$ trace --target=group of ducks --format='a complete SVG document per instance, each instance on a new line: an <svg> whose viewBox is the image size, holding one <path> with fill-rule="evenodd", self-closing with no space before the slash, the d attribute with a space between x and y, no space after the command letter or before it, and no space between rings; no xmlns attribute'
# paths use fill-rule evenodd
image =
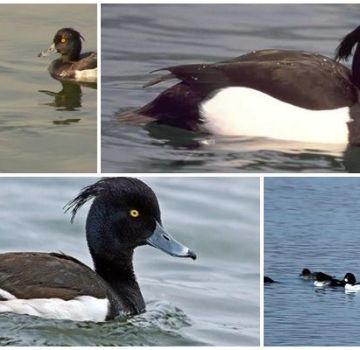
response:
<svg viewBox="0 0 360 350"><path fill-rule="evenodd" d="M310 142L323 142L360 144L359 100L360 88L360 25L344 37L337 48L334 59L319 54L302 51L269 49L256 51L232 59L210 64L200 64L180 65L157 70L166 70L170 73L155 78L143 87L154 85L164 81L175 79L179 81L160 93L155 99L144 106L132 111L127 111L121 115L124 120L150 120L190 130L222 135L243 136L258 136ZM38 56L44 56L56 51L62 56L50 63L49 72L54 78L62 80L96 81L97 69L97 56L95 52L81 53L83 36L73 28L62 28L55 34L52 45L46 50L41 52ZM342 59L346 61L352 54L355 47L352 70L339 63Z"/></svg>
<svg viewBox="0 0 360 350"><path fill-rule="evenodd" d="M322 272L311 272L309 268L304 268L299 275L303 280L309 280L313 281L313 285L316 287L344 287L345 291L352 292L356 292L360 291L360 283L356 283L356 279L354 274L350 273L346 273L342 280L337 279L334 277ZM264 276L264 283L266 284L277 283L273 279L267 276Z"/></svg>

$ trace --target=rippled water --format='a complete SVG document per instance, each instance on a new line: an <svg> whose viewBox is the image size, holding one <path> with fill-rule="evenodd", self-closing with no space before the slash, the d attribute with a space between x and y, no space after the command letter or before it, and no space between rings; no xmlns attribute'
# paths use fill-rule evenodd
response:
<svg viewBox="0 0 360 350"><path fill-rule="evenodd" d="M46 68L51 61L56 58L55 54L46 58L38 58L37 54L50 45L56 31L63 27L72 27L79 30L85 38L84 50L96 50L96 5L0 5L0 11L2 15L0 38L1 47L0 70L1 75L0 94L0 137L1 141L0 158L0 172L96 172L96 89L75 84L63 84L51 78Z"/></svg>
<svg viewBox="0 0 360 350"><path fill-rule="evenodd" d="M259 179L211 178L146 178L145 182L151 186L157 194L161 205L163 224L170 233L197 253L198 259L194 261L173 258L150 247L137 248L135 256L135 268L147 306L147 313L125 320L117 320L100 324L88 322L56 321L27 316L0 313L0 345L200 345L259 345ZM72 226L69 222L69 215L63 215L62 207L77 194L80 188L94 182L95 178L71 179L4 179L0 180L0 218L1 226L0 243L1 251L63 251L91 265L84 234L84 221L87 209L83 209Z"/></svg>
<svg viewBox="0 0 360 350"><path fill-rule="evenodd" d="M303 281L297 276L303 268L307 267L314 271L322 271L342 279L346 272L353 272L360 280L360 261L359 257L360 237L358 232L360 207L360 178L273 178L265 180L265 273L281 283L265 286L265 345L271 346L280 345L337 346L350 345L359 346L358 327L360 320L360 294L350 295L345 293L343 288L333 289L316 289L310 281Z"/></svg>
<svg viewBox="0 0 360 350"><path fill-rule="evenodd" d="M104 171L115 172L199 172L203 171L216 172L248 171L257 172L358 172L360 168L359 148L347 148L343 145L294 143L256 138L205 137L198 134L165 126L141 125L126 125L119 122L115 116L117 112L144 105L166 88L166 83L143 90L142 85L151 79L149 72L167 66L204 62L213 62L241 55L252 50L266 48L301 49L318 52L332 57L340 39L349 31L358 25L359 4L337 5L248 5L244 4L230 5L102 5L102 47L103 55L102 116L103 146L102 163Z"/></svg>

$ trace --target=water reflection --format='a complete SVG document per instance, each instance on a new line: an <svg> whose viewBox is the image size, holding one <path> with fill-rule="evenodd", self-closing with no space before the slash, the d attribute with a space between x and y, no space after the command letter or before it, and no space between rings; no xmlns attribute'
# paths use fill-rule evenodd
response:
<svg viewBox="0 0 360 350"><path fill-rule="evenodd" d="M55 92L47 90L39 90L39 92L43 93L53 98L52 101L44 104L45 105L53 107L59 111L74 111L79 109L83 105L81 100L82 96L82 87L86 87L94 89L98 88L97 87L97 83L80 83L73 81L58 81L62 84L62 88L59 92Z"/></svg>

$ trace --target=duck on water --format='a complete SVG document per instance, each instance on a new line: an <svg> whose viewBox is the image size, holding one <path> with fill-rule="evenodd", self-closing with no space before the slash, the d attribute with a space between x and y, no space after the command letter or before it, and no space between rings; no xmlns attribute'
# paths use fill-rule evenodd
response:
<svg viewBox="0 0 360 350"><path fill-rule="evenodd" d="M167 70L169 74L158 77L147 83L145 87L176 78L179 82L163 91L152 101L139 109L120 114L120 119L126 121L147 119L190 130L222 135L267 137L277 139L310 142L360 144L359 99L360 77L360 26L343 38L338 47L334 59L319 54L302 51L269 49L252 52L233 59L210 64L193 64L168 67L156 71ZM349 58L356 45L351 70L339 62Z"/></svg>
<svg viewBox="0 0 360 350"><path fill-rule="evenodd" d="M71 28L63 28L58 30L53 39L53 42L48 49L43 51L38 54L38 57L43 57L55 52L60 53L61 57L51 62L48 68L49 72L54 79L65 80L72 80L87 83L95 83L97 80L97 56L96 52L91 52L81 53L83 36L77 31Z"/></svg>
<svg viewBox="0 0 360 350"><path fill-rule="evenodd" d="M86 224L86 233L89 249L94 263L95 271L73 257L58 253L16 252L0 254L0 312L10 312L30 315L53 319L69 319L77 321L89 321L100 322L122 316L136 315L145 311L145 303L134 273L133 264L134 248L146 244L159 249L172 256L196 259L196 254L171 237L162 226L160 209L155 193L143 182L134 178L105 178L83 189L76 198L69 202L66 208L72 211L72 221L78 211L87 201L94 199L88 213Z"/></svg>

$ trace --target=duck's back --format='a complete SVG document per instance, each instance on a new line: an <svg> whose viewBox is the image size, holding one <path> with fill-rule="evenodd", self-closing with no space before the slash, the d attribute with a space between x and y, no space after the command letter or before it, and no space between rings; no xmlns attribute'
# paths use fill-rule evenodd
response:
<svg viewBox="0 0 360 350"><path fill-rule="evenodd" d="M97 274L88 267L77 260L66 255L55 253L28 253L10 253L0 254L0 288L6 290L17 298L23 299L44 298L61 298L65 300L69 300L82 295L90 295L99 298L106 298L106 285Z"/></svg>
<svg viewBox="0 0 360 350"><path fill-rule="evenodd" d="M218 90L230 87L245 87L257 90L284 102L303 108L314 110L327 110L350 106L357 101L357 89L351 80L351 71L344 66L322 55L300 51L282 50L261 50L244 55L231 60L223 61L213 64L198 64L169 67L165 69L171 72L171 77L175 77L192 88L208 96Z"/></svg>
<svg viewBox="0 0 360 350"><path fill-rule="evenodd" d="M51 75L56 79L73 80L88 82L95 82L97 78L97 53L93 52L89 52L87 53L81 54L79 60L75 61L64 62L61 58L55 60L50 64L48 69Z"/></svg>
<svg viewBox="0 0 360 350"><path fill-rule="evenodd" d="M75 320L84 320L103 321L114 316L120 307L118 299L114 310L115 301L113 293L105 281L86 265L71 257L56 253L6 253L0 255L0 312L15 312L50 318L67 318Z"/></svg>

